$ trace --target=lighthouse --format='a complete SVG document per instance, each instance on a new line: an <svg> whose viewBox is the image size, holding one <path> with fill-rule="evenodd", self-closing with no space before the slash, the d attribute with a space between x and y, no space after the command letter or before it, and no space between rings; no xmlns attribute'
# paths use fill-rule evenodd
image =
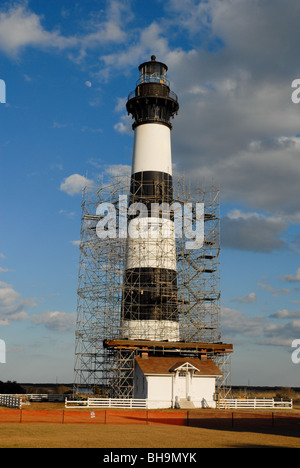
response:
<svg viewBox="0 0 300 468"><path fill-rule="evenodd" d="M178 99L175 93L171 91L167 75L168 68L166 64L156 61L156 57L152 56L150 61L142 63L139 67L139 77L134 91L129 95L126 107L134 120L132 127L134 132L134 141L128 215L128 233L123 284L121 319L121 337L132 340L179 341L179 313L178 308L176 258L174 216L170 210L173 200L171 141L172 119L179 109Z"/></svg>
<svg viewBox="0 0 300 468"><path fill-rule="evenodd" d="M219 190L213 186L206 188L195 187L188 191L182 178L173 179L171 146L172 120L179 110L178 100L167 78L167 66L153 57L139 66L139 75L134 91L129 94L126 107L133 120L134 138L130 189L125 178L113 176L110 183L95 187L86 187L83 193L75 357L75 375L74 384L77 392L84 388L95 393L100 387L110 397L131 400L136 399L149 408L191 407L216 406L215 393L222 391L225 397L228 393L228 379L230 375L228 360L233 345L221 343L219 272Z"/></svg>

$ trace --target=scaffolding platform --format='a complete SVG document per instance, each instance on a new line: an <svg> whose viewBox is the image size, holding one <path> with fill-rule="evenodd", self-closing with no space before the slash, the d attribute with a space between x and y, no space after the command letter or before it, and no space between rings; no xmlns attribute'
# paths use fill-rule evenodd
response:
<svg viewBox="0 0 300 468"><path fill-rule="evenodd" d="M192 352L198 354L209 354L233 353L233 344L198 342L179 342L163 341L141 340L128 340L116 339L108 340L104 339L103 344L104 348L123 349L125 350L132 349L143 352L148 351L152 353L159 352L159 353L172 352L183 352L188 353Z"/></svg>

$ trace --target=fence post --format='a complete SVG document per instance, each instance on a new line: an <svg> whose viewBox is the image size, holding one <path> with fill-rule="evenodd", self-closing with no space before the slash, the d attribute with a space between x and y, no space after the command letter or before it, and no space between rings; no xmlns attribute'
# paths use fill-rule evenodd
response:
<svg viewBox="0 0 300 468"><path fill-rule="evenodd" d="M19 422L22 423L22 408L20 408L20 417Z"/></svg>

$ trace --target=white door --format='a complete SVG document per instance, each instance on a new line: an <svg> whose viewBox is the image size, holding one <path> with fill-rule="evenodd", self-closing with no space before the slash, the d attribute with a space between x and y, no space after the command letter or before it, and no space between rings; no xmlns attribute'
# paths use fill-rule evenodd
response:
<svg viewBox="0 0 300 468"><path fill-rule="evenodd" d="M176 383L176 393L175 393L178 398L178 399L185 398L183 399L187 398L187 386L188 372L179 372L177 376Z"/></svg>

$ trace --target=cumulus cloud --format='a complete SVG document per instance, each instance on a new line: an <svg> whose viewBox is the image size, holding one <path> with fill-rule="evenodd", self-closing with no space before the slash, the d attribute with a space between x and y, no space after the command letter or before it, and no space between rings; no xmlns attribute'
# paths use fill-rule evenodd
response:
<svg viewBox="0 0 300 468"><path fill-rule="evenodd" d="M11 322L24 320L28 318L27 308L31 308L36 306L35 300L32 298L25 298L18 292L14 289L12 285L4 282L0 282L0 326L8 326Z"/></svg>
<svg viewBox="0 0 300 468"><path fill-rule="evenodd" d="M264 290L271 292L273 296L277 297L278 296L282 294L288 294L292 293L292 290L288 288L276 288L266 283L260 282L258 282L258 286Z"/></svg>
<svg viewBox="0 0 300 468"><path fill-rule="evenodd" d="M72 174L72 175L64 179L60 186L60 189L69 195L72 196L76 194L81 193L83 188L85 187L94 185L93 181L85 177L78 174Z"/></svg>
<svg viewBox="0 0 300 468"><path fill-rule="evenodd" d="M105 80L112 75L126 75L142 61L146 60L152 53L168 64L171 87L179 95L180 111L174 122L172 145L173 162L192 180L209 182L213 178L221 187L222 203L236 201L250 209L263 210L287 223L299 223L300 173L299 155L300 150L299 125L299 107L291 102L291 83L299 74L296 58L298 53L300 5L293 0L268 0L264 2L234 1L230 0L186 1L170 0L164 3L164 14L148 24L133 28L127 27L135 14L129 1L111 0L101 12L95 13L82 23L86 29L71 37L67 37L59 29L49 30L44 26L42 17L30 10L27 3L18 6L5 3L0 16L0 50L7 53L17 53L25 47L49 47L67 52L69 58L78 64L84 62L90 68L94 81ZM124 114L115 125L115 130L121 134L132 133L129 120ZM258 245L259 250L282 248L278 225L270 246ZM170 38L177 44L184 35L185 49L171 45ZM270 222L261 220L259 227L271 232Z"/></svg>
<svg viewBox="0 0 300 468"><path fill-rule="evenodd" d="M252 303L256 302L257 296L256 298L256 293L252 292L244 296L233 299L232 300L231 302L250 303Z"/></svg>
<svg viewBox="0 0 300 468"><path fill-rule="evenodd" d="M294 339L299 337L300 329L300 319L296 319L283 324L276 324L272 323L267 325L264 330L264 338L259 340L259 344L273 345L280 346L284 346L291 347L292 342Z"/></svg>
<svg viewBox="0 0 300 468"><path fill-rule="evenodd" d="M43 325L47 328L53 331L59 331L64 332L68 331L73 330L75 326L76 314L74 313L69 313L58 311L46 311L41 314L36 314L31 317L31 322L36 325Z"/></svg>
<svg viewBox="0 0 300 468"><path fill-rule="evenodd" d="M237 337L249 338L259 345L284 346L290 348L293 340L299 336L300 328L300 318L299 311L294 312L280 311L267 317L258 316L250 317L238 310L227 307L223 307L221 310L222 320L222 334L225 339L229 341L237 340ZM277 324L273 319L292 319L288 320L284 323Z"/></svg>
<svg viewBox="0 0 300 468"><path fill-rule="evenodd" d="M292 282L300 282L300 268L298 268L296 274L294 275L292 274L284 275L282 278L283 281Z"/></svg>
<svg viewBox="0 0 300 468"><path fill-rule="evenodd" d="M114 129L119 133L121 134L125 134L132 135L132 119L126 114L127 115L123 115L120 117L120 121L114 125Z"/></svg>
<svg viewBox="0 0 300 468"><path fill-rule="evenodd" d="M265 320L262 316L252 317L248 317L242 312L238 310L227 307L222 307L221 311L222 321L222 334L228 335L231 337L238 335L249 336L259 336L263 331Z"/></svg>
<svg viewBox="0 0 300 468"><path fill-rule="evenodd" d="M76 45L76 38L68 38L61 35L59 31L55 31L49 32L42 26L41 19L39 16L30 10L24 5L19 5L3 9L0 13L0 50L8 55L17 55L22 48L29 46L41 48L44 47L49 47L61 49Z"/></svg>
<svg viewBox="0 0 300 468"><path fill-rule="evenodd" d="M75 246L80 246L81 241L79 240L72 240L74 241L69 241Z"/></svg>
<svg viewBox="0 0 300 468"><path fill-rule="evenodd" d="M131 166L122 164L114 164L116 165L111 165L106 167L105 170L105 172L111 176L130 176L131 172Z"/></svg>
<svg viewBox="0 0 300 468"><path fill-rule="evenodd" d="M300 320L300 310L292 311L290 311L286 309L281 309L274 313L270 314L270 317L275 318L282 319L295 318L299 318Z"/></svg>
<svg viewBox="0 0 300 468"><path fill-rule="evenodd" d="M243 213L239 210L235 210L221 219L221 246L243 250L262 252L268 253L285 247L285 243L280 236L285 232L287 225L281 218L268 217L255 213Z"/></svg>
<svg viewBox="0 0 300 468"><path fill-rule="evenodd" d="M207 2L189 1L188 5L175 1L169 2L179 23L191 37L192 47L188 50L167 50L164 59L169 65L174 91L179 95L180 111L174 122L172 146L174 161L195 181L212 179L220 185L223 202L237 200L248 207L267 211L289 222L299 223L300 219L299 203L300 187L298 181L300 176L299 153L300 145L298 121L300 107L291 103L291 81L300 74L294 58L297 54L296 48L300 38L299 26L300 6L291 0L286 2L276 1L257 2L222 0L211 0ZM204 30L208 30L214 53L204 47L202 34ZM220 39L220 47L213 46L213 37Z"/></svg>
<svg viewBox="0 0 300 468"><path fill-rule="evenodd" d="M99 17L95 15L86 22L86 26L87 30L81 34L66 36L57 28L49 32L43 24L43 18L31 10L26 2L11 5L9 1L3 4L0 13L0 51L11 57L17 57L19 53L27 47L32 47L40 49L69 50L69 58L75 62L79 62L85 58L87 54L86 50L93 49L100 45L106 45L110 43L119 43L125 40L126 34L123 28L124 24L124 13L128 4L116 0L112 0L109 4L104 14ZM127 19L131 16L127 14Z"/></svg>

